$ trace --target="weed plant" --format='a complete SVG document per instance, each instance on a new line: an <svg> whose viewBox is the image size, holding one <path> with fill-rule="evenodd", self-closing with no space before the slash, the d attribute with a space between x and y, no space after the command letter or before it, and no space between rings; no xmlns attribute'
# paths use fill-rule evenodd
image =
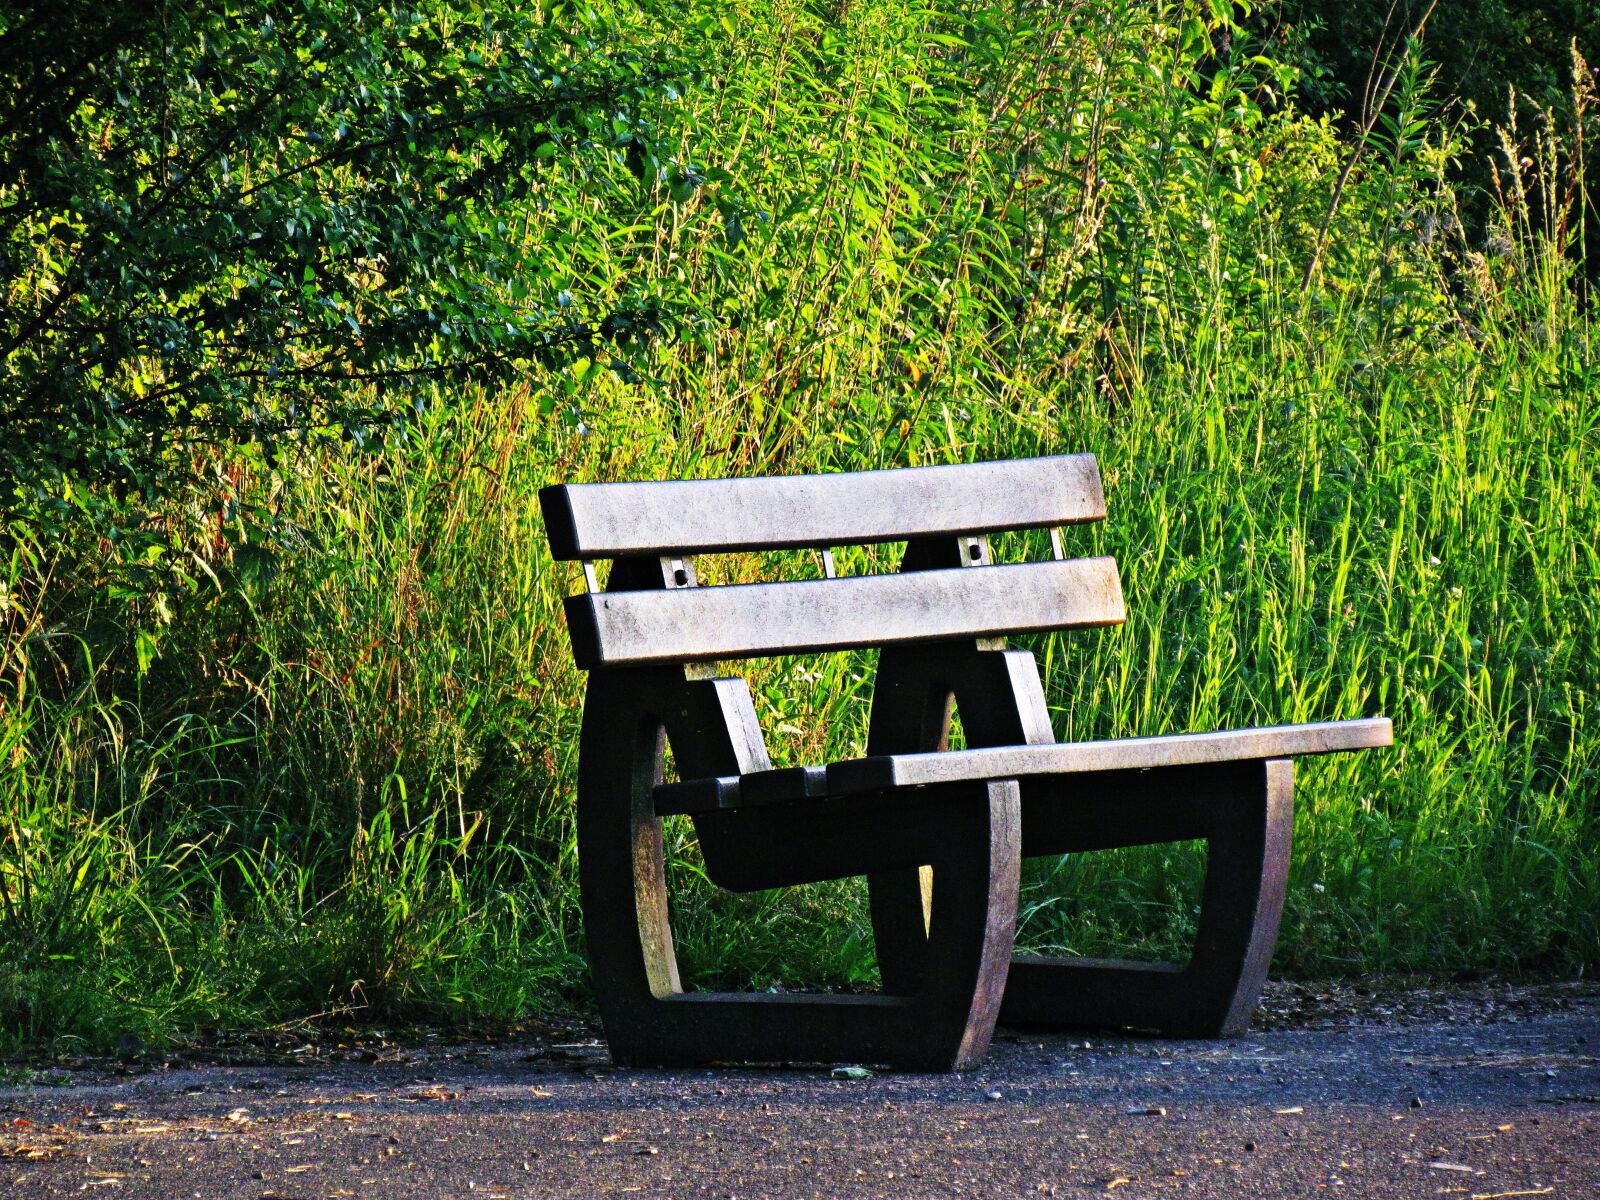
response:
<svg viewBox="0 0 1600 1200"><path fill-rule="evenodd" d="M376 450L316 442L278 471L219 462L216 492L147 516L158 541L7 537L0 572L0 1038L69 1049L182 1026L288 1021L323 1012L492 1021L585 997L571 804L583 677L572 667L558 603L575 581L547 556L534 493L547 482L874 468L1091 450L1100 459L1111 518L1068 533L1069 550L1117 556L1130 617L1119 630L1033 639L1061 738L1111 737L1388 713L1395 749L1300 764L1293 868L1276 972L1591 970L1600 960L1600 658L1600 362L1576 271L1595 234L1581 155L1596 131L1591 77L1579 58L1572 114L1503 130L1489 237L1468 242L1449 175L1460 132L1429 96L1424 45L1396 67L1393 90L1358 142L1296 109L1294 70L1236 45L1220 60L1197 16L1159 4L744 1L681 23L711 83L684 98L676 175L655 192L528 208L529 245L564 244L587 294L642 284L696 299L698 318L635 373L588 362L509 391L440 389L409 431ZM876 975L861 886L851 882L741 897L715 892L700 873L690 824L668 826L682 972L693 986L866 985ZM1019 937L1030 949L1169 955L1191 934L1203 858L1183 845L1031 862ZM777 762L815 762L860 752L870 691L867 656L752 663L751 686ZM793 555L708 563L717 580L817 570ZM841 570L890 569L891 547L842 552ZM1038 556L1038 538L1002 540L1001 557Z"/></svg>

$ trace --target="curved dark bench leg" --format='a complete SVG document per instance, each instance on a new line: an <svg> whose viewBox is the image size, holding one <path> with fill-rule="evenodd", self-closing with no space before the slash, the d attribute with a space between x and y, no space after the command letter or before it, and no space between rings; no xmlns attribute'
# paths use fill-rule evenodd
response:
<svg viewBox="0 0 1600 1200"><path fill-rule="evenodd" d="M1023 787L1024 855L1033 856L1202 838L1209 852L1199 925L1188 964L1016 956L1011 967L1000 1020L1015 1023L1143 1028L1171 1036L1231 1036L1246 1030L1265 981L1282 911L1292 831L1293 762L1278 760L1026 781ZM1053 741L1041 686L1030 654L969 641L881 651L867 753L944 750L953 708L959 706L969 747ZM884 990L908 995L921 986L934 957L924 934L924 882L913 869L869 876L872 921Z"/></svg>
<svg viewBox="0 0 1600 1200"><path fill-rule="evenodd" d="M1013 963L1000 1019L1021 1024L1141 1027L1171 1036L1209 1037L1237 1035L1247 1029L1265 981L1284 902L1293 816L1293 764L1288 759L1216 767L1195 775L1199 793L1176 820L1199 828L1176 829L1171 838L1204 837L1208 854L1200 920L1191 958L1186 965L1019 956ZM1165 833L1159 820L1146 824L1136 820L1143 798L1133 794L1122 801L1129 816L1125 828L1092 825L1093 819L1067 817L1039 833L1060 849L1098 849L1148 843L1151 833ZM1064 780L1060 797L1051 806L1070 814L1073 797Z"/></svg>
<svg viewBox="0 0 1600 1200"><path fill-rule="evenodd" d="M912 994L859 996L684 993L679 980L669 920L660 822L654 813L651 791L660 778L664 745L669 734L684 772L724 773L736 769L740 731L719 724L720 680L685 679L682 667L591 671L580 752L578 823L581 899L597 1001L615 1062L632 1065L673 1065L715 1060L872 1062L921 1071L975 1067L988 1045L1003 992L1012 939L1020 856L1020 797L1015 783L969 784L930 796L914 810L924 836L907 841L912 853L933 856L939 877L926 940L942 967ZM891 839L859 838L863 864L893 848ZM885 811L905 823L908 805L887 807Z"/></svg>

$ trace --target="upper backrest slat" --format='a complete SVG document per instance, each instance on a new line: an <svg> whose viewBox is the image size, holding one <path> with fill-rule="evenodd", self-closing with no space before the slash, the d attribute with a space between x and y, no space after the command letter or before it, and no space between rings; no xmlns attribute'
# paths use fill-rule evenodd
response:
<svg viewBox="0 0 1600 1200"><path fill-rule="evenodd" d="M977 637L1112 625L1124 620L1123 599L1115 563L1109 556L1077 559L762 584L588 593L567 598L565 606L575 661L582 668L759 657L963 637Z"/></svg>
<svg viewBox="0 0 1600 1200"><path fill-rule="evenodd" d="M971 534L1063 525L1104 519L1105 507L1099 472L1092 454L837 474L687 481L554 485L539 492L552 554L557 560L594 559L631 555L707 553L888 542L939 534Z"/></svg>

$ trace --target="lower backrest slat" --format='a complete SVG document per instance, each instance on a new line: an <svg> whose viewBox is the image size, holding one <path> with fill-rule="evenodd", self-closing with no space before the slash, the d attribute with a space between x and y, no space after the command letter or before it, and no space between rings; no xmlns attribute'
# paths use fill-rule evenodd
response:
<svg viewBox="0 0 1600 1200"><path fill-rule="evenodd" d="M583 668L760 657L962 637L975 637L1111 625L1124 620L1123 597L1113 558L1091 558L791 582L592 593L568 597L566 611L575 660Z"/></svg>

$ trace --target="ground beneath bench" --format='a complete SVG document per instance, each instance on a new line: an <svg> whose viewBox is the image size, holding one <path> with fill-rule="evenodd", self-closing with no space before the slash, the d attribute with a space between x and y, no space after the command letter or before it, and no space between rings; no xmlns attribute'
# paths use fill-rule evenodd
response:
<svg viewBox="0 0 1600 1200"><path fill-rule="evenodd" d="M130 1052L130 1063L81 1062L14 1067L0 1093L0 1196L24 1198L89 1194L265 1200L529 1196L884 1197L1427 1197L1600 1196L1600 988L1585 983L1526 988L1493 984L1447 989L1273 985L1262 1013L1264 1029L1232 1042L1191 1042L1001 1031L984 1069L967 1076L861 1075L830 1069L618 1071L585 1031L532 1026L510 1041L397 1040L372 1036L214 1043L179 1055Z"/></svg>

